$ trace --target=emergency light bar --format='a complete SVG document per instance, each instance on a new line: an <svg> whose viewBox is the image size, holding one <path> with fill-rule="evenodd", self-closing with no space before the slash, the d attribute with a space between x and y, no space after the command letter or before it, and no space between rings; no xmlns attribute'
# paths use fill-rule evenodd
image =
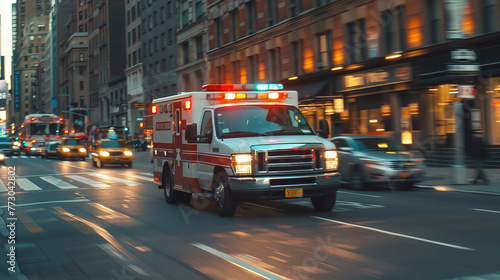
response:
<svg viewBox="0 0 500 280"><path fill-rule="evenodd" d="M264 99L271 100L284 99L288 98L288 93L286 92L270 92L266 93L250 93L252 94L246 93L219 93L207 94L206 98L208 99L206 100L251 100Z"/></svg>
<svg viewBox="0 0 500 280"><path fill-rule="evenodd" d="M261 91L278 90L282 90L284 88L282 84L207 84L209 85L204 85L202 86L202 90L209 91L250 91L254 90Z"/></svg>

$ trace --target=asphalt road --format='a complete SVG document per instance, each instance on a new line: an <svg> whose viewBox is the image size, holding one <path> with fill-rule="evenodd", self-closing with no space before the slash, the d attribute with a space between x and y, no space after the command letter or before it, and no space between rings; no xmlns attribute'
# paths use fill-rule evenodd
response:
<svg viewBox="0 0 500 280"><path fill-rule="evenodd" d="M340 189L335 209L328 213L315 212L308 199L240 203L234 218L219 218L213 202L203 198L194 198L189 205L169 205L165 203L162 190L152 183L152 165L147 159L135 158L133 169L118 166L99 169L91 166L90 159L79 161L17 157L8 158L0 170L0 213L7 225L14 222L15 230L0 223L1 266L0 278L24 276L28 279L343 279L472 279L478 277L497 280L500 276L500 197L434 191L421 189L405 190L382 188L359 191ZM13 194L6 191L13 166L18 186ZM8 209L8 197L15 197L15 205ZM10 235L15 235L15 244L8 244ZM16 273L7 271L12 263ZM14 262L6 262L12 258L12 250L15 254Z"/></svg>

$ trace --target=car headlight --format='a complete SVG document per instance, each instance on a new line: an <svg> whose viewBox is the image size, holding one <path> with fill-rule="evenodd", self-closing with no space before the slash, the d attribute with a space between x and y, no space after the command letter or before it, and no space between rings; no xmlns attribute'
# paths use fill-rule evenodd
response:
<svg viewBox="0 0 500 280"><path fill-rule="evenodd" d="M84 148L79 148L79 152L84 153L86 153L88 151Z"/></svg>
<svg viewBox="0 0 500 280"><path fill-rule="evenodd" d="M251 175L252 173L252 156L249 154L233 154L231 158L231 164L233 168L234 173L239 176L242 175Z"/></svg>
<svg viewBox="0 0 500 280"><path fill-rule="evenodd" d="M325 170L336 170L338 167L338 159L337 152L333 150L328 150L324 152L325 162Z"/></svg>
<svg viewBox="0 0 500 280"><path fill-rule="evenodd" d="M70 152L70 149L68 148L64 148L66 147L62 148L62 151L65 152Z"/></svg>
<svg viewBox="0 0 500 280"><path fill-rule="evenodd" d="M109 152L104 151L100 151L99 153L101 156L108 157L110 155Z"/></svg>
<svg viewBox="0 0 500 280"><path fill-rule="evenodd" d="M0 160L4 160L5 159L5 155L4 154L0 154Z"/></svg>
<svg viewBox="0 0 500 280"><path fill-rule="evenodd" d="M132 156L133 154L131 151L125 150L124 153L125 156Z"/></svg>

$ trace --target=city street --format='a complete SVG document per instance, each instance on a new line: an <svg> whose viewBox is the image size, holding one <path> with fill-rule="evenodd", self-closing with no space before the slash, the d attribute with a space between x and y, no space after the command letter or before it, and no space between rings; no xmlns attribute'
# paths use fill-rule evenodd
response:
<svg viewBox="0 0 500 280"><path fill-rule="evenodd" d="M492 280L500 278L500 197L415 188L411 190L380 188L358 191L343 188L339 191L335 208L329 213L315 212L309 200L268 201L256 203L240 203L234 218L219 218L214 202L204 198L193 198L189 205L170 205L165 202L162 190L152 183L152 164L148 159L149 151L134 155L134 168L107 166L101 169L93 167L89 158L85 161L11 157L1 166L0 203L0 244L2 248L0 278L6 279L9 266L14 265L12 279L87 279L468 279L474 276ZM16 183L15 195L8 192L9 171L15 171ZM8 198L15 196L15 205L8 209Z"/></svg>

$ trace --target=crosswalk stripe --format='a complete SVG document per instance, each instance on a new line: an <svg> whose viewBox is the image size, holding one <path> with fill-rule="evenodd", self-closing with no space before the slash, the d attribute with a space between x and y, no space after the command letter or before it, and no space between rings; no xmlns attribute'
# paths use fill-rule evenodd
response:
<svg viewBox="0 0 500 280"><path fill-rule="evenodd" d="M124 176L127 176L140 179L148 181L152 181L153 178L152 177L148 177L135 174L127 174Z"/></svg>
<svg viewBox="0 0 500 280"><path fill-rule="evenodd" d="M36 156L30 156L31 159L35 158L39 158Z"/></svg>
<svg viewBox="0 0 500 280"><path fill-rule="evenodd" d="M20 156L20 158L29 158L26 156Z"/></svg>
<svg viewBox="0 0 500 280"><path fill-rule="evenodd" d="M77 175L65 175L65 177L67 177L73 180L87 184L93 187L109 187L111 186L107 184L99 181L97 181L87 178Z"/></svg>
<svg viewBox="0 0 500 280"><path fill-rule="evenodd" d="M5 186L5 185L1 179L0 182L0 192L7 192L8 190Z"/></svg>
<svg viewBox="0 0 500 280"><path fill-rule="evenodd" d="M16 181L17 185L26 191L43 190L29 180L25 178L17 178Z"/></svg>
<svg viewBox="0 0 500 280"><path fill-rule="evenodd" d="M40 177L40 179L52 184L61 189L68 189L77 188L77 187L68 183L64 181L59 179L52 176L46 176L44 177Z"/></svg>
<svg viewBox="0 0 500 280"><path fill-rule="evenodd" d="M108 180L116 182L119 182L124 183L130 186L135 185L140 185L141 183L136 182L128 180L112 177L105 175L101 174L97 174L89 173L88 175L94 176L97 177Z"/></svg>
<svg viewBox="0 0 500 280"><path fill-rule="evenodd" d="M11 156L10 158L16 159L20 157L18 156Z"/></svg>

